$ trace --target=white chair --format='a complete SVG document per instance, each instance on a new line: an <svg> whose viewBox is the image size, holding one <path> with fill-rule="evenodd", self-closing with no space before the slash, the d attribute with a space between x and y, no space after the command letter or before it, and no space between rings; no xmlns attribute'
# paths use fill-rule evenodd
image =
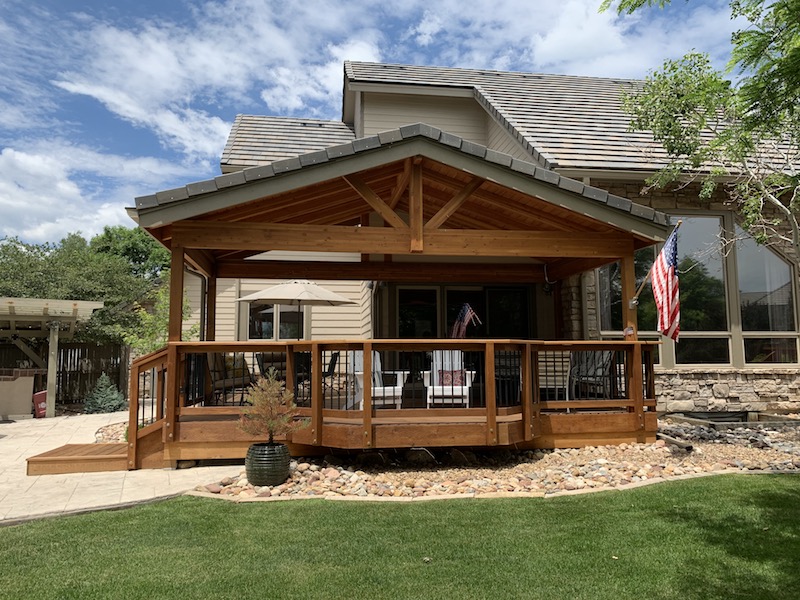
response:
<svg viewBox="0 0 800 600"><path fill-rule="evenodd" d="M382 371L379 351L372 351L372 380L371 394L373 407L381 407L392 406L397 409L401 409L403 386L409 371ZM364 371L363 351L349 351L347 369L355 378L355 401L359 408L363 410ZM393 375L395 380L393 385L385 385L384 375Z"/></svg>
<svg viewBox="0 0 800 600"><path fill-rule="evenodd" d="M469 406L469 392L475 372L464 369L463 351L459 350L434 350L432 354L431 371L422 372L424 384L427 390L427 407L448 406Z"/></svg>

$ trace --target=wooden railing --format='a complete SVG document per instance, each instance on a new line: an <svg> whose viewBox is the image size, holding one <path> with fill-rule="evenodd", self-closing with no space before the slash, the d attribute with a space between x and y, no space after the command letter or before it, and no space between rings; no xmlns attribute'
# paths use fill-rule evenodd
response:
<svg viewBox="0 0 800 600"><path fill-rule="evenodd" d="M271 368L293 393L302 415L310 420L309 432L301 434L305 444L324 445L323 430L329 424L352 424L364 431L359 447L374 447L375 425L388 423L427 424L459 420L483 423L486 445L498 445L498 421L521 420L524 441L535 438L540 416L620 412L635 413L644 429L645 413L655 411L652 342L610 341L592 342L493 340L328 340L288 342L178 342L134 362L131 374L131 430L137 430L143 435L130 437L134 453L136 441L156 427L161 428L163 444L178 441L178 422L187 418L233 418L241 412L247 387Z"/></svg>
<svg viewBox="0 0 800 600"><path fill-rule="evenodd" d="M129 396L129 422L127 435L129 462L129 468L137 468L137 458L140 454L139 445L141 439L163 428L168 404L167 386L168 356L170 349L165 348L136 359L131 366ZM172 348L174 354L176 349Z"/></svg>

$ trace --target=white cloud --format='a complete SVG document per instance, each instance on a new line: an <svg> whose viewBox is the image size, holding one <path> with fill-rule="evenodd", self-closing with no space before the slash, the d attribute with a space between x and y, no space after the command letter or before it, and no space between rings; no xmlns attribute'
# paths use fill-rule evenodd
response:
<svg viewBox="0 0 800 600"><path fill-rule="evenodd" d="M197 171L199 166L175 167L164 161L153 158L130 158L102 153L60 140L53 140L24 149L4 148L0 154L0 212L3 216L0 226L0 237L17 236L29 241L40 242L57 240L74 231L80 231L88 238L100 232L104 225L122 224L128 226L133 224L124 211L124 207L132 205L134 197L160 188L168 182L184 180Z"/></svg>

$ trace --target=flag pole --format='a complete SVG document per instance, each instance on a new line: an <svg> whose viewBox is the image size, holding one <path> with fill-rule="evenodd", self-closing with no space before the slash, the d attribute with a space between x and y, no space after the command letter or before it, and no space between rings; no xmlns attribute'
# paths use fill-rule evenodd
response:
<svg viewBox="0 0 800 600"><path fill-rule="evenodd" d="M653 267L655 266L655 260L650 269L647 275L640 285L635 294L629 301L629 308L633 308L638 305L638 299L648 281L651 279ZM683 222L682 220L678 220L675 227L670 235L679 229Z"/></svg>

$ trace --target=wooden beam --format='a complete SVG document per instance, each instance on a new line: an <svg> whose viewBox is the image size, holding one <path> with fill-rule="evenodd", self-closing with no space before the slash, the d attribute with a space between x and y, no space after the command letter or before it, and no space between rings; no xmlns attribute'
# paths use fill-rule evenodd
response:
<svg viewBox="0 0 800 600"><path fill-rule="evenodd" d="M30 346L21 339L17 338L12 338L11 340L13 344L23 352L27 356L31 359L36 366L42 369L46 369L47 365L45 361L38 355L36 354Z"/></svg>
<svg viewBox="0 0 800 600"><path fill-rule="evenodd" d="M216 315L217 293L217 278L215 272L208 277L206 285L206 294L205 335L205 341L214 341L216 332Z"/></svg>
<svg viewBox="0 0 800 600"><path fill-rule="evenodd" d="M407 190L411 175L411 159L406 159L404 162L404 170L402 174L398 176L397 184L393 191L388 204L391 209L395 209L404 192Z"/></svg>
<svg viewBox="0 0 800 600"><path fill-rule="evenodd" d="M302 250L341 252L411 254L409 229L402 231L392 228L326 225L298 225L263 223L210 223L186 221L174 224L173 244L187 248L201 248L223 250ZM550 231L441 229L427 232L423 254L446 256L465 256L583 258L616 258L632 253L632 237L625 235L612 236L605 233L581 233L573 235ZM420 248L422 240L420 236L417 241Z"/></svg>
<svg viewBox="0 0 800 600"><path fill-rule="evenodd" d="M231 261L223 260L218 263L218 277L224 278L280 279L291 278L347 280L375 280L402 283L425 282L466 282L481 281L489 283L540 283L545 281L543 264L519 263L508 264L490 263L440 263L380 262L306 262L284 261Z"/></svg>
<svg viewBox="0 0 800 600"><path fill-rule="evenodd" d="M184 248L176 245L173 240L171 260L170 285L169 306L169 318L168 341L181 341L183 302L184 272ZM171 375L176 371L171 371Z"/></svg>
<svg viewBox="0 0 800 600"><path fill-rule="evenodd" d="M485 181L479 178L474 178L465 186L443 207L425 224L425 229L437 229L446 222L448 218L458 210Z"/></svg>
<svg viewBox="0 0 800 600"><path fill-rule="evenodd" d="M423 214L423 198L422 167L419 161L415 161L411 168L411 178L409 190L409 224L411 232L410 252L417 253L424 251L423 226L424 217Z"/></svg>
<svg viewBox="0 0 800 600"><path fill-rule="evenodd" d="M355 175L343 176L343 178L379 215L388 223L393 227L404 231L408 227L399 215L384 202L365 182Z"/></svg>
<svg viewBox="0 0 800 600"><path fill-rule="evenodd" d="M202 275L208 277L214 272L214 263L215 259L212 253L204 250L192 249L185 252L186 261L196 270Z"/></svg>

